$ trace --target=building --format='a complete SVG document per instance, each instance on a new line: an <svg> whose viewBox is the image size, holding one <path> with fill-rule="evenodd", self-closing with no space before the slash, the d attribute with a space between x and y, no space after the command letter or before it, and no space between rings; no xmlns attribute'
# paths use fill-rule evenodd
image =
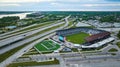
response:
<svg viewBox="0 0 120 67"><path fill-rule="evenodd" d="M110 36L110 32L109 32L102 30L95 29L91 28L83 27L76 27L78 28L73 28L61 30L56 31L56 35L60 36L59 37L59 40L63 42L64 42L66 36L73 34L75 34L81 32L87 33L91 35L92 36L90 36L84 39L87 41L81 45L83 46L79 46L83 48L83 49L85 48L89 49L87 48L97 48L106 44L107 43L108 43L114 40L114 38Z"/></svg>
<svg viewBox="0 0 120 67"><path fill-rule="evenodd" d="M86 38L85 38L87 42L93 42L93 43L107 38L110 37L110 33L108 32L104 32L96 34L90 36Z"/></svg>

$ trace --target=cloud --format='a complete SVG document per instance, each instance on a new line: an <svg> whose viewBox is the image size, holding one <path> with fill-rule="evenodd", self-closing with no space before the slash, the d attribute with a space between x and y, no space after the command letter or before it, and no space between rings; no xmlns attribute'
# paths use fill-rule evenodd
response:
<svg viewBox="0 0 120 67"><path fill-rule="evenodd" d="M80 4L78 3L74 4L70 4L66 3L68 4L64 3L52 2L51 5L58 6L70 6L68 7L73 6L78 7L76 6L81 7L79 6L84 7L112 7L110 6L116 7L120 6L120 3L102 3L90 4L92 3L84 4Z"/></svg>
<svg viewBox="0 0 120 67"><path fill-rule="evenodd" d="M120 0L105 0L107 1L116 2L120 2Z"/></svg>
<svg viewBox="0 0 120 67"><path fill-rule="evenodd" d="M59 9L59 11L120 11L120 9L111 9L113 10L109 9Z"/></svg>
<svg viewBox="0 0 120 67"><path fill-rule="evenodd" d="M120 6L120 3L116 3L112 4L84 4L81 6L92 7L97 7L104 6L102 7L107 6Z"/></svg>
<svg viewBox="0 0 120 67"><path fill-rule="evenodd" d="M53 5L60 5L60 3L52 2L52 3L49 4Z"/></svg>
<svg viewBox="0 0 120 67"><path fill-rule="evenodd" d="M71 3L75 3L88 2L95 2L100 0L0 0L1 3L18 3L31 2L58 2Z"/></svg>
<svg viewBox="0 0 120 67"><path fill-rule="evenodd" d="M0 4L1 7L8 6L22 6L19 4Z"/></svg>
<svg viewBox="0 0 120 67"><path fill-rule="evenodd" d="M1 3L18 3L31 2L47 2L56 1L54 0L0 0Z"/></svg>
<svg viewBox="0 0 120 67"><path fill-rule="evenodd" d="M116 10L120 10L119 8L120 6L120 2L112 2L115 0L111 1L113 0L109 1L111 0L106 1L108 0L0 0L0 7L2 7L0 10L54 10L52 11L56 10L60 10L71 11L83 11L81 10L86 11L88 10L92 11L92 10L96 11L100 9L106 10L110 9L108 10L113 10L111 9L118 11ZM20 6L19 8L17 7L13 7L16 6Z"/></svg>

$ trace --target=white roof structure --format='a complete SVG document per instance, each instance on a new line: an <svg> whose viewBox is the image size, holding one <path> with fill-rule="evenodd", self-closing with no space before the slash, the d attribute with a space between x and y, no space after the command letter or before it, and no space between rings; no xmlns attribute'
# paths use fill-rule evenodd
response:
<svg viewBox="0 0 120 67"><path fill-rule="evenodd" d="M114 23L115 28L116 27L120 27L120 23Z"/></svg>
<svg viewBox="0 0 120 67"><path fill-rule="evenodd" d="M60 51L56 50L55 49L54 53L58 53Z"/></svg>
<svg viewBox="0 0 120 67"><path fill-rule="evenodd" d="M105 44L114 40L114 39L115 38L111 37L109 38L108 38L102 41L96 43L89 46L82 45L82 48L96 48L101 46Z"/></svg>
<svg viewBox="0 0 120 67"><path fill-rule="evenodd" d="M6 28L13 29L17 27L18 26L6 26Z"/></svg>
<svg viewBox="0 0 120 67"><path fill-rule="evenodd" d="M85 23L79 22L75 25L78 27L88 26L92 26L90 25Z"/></svg>
<svg viewBox="0 0 120 67"><path fill-rule="evenodd" d="M75 47L79 47L81 45L79 44L74 44Z"/></svg>

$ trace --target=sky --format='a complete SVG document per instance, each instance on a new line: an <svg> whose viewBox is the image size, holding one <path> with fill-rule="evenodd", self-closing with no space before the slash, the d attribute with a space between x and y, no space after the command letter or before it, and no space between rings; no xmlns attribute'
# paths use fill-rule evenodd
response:
<svg viewBox="0 0 120 67"><path fill-rule="evenodd" d="M120 11L120 0L0 0L0 11Z"/></svg>

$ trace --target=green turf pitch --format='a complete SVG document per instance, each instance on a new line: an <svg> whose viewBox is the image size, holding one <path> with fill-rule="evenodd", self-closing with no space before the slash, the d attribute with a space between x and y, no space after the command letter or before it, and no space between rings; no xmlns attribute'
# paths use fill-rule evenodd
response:
<svg viewBox="0 0 120 67"><path fill-rule="evenodd" d="M73 43L77 44L81 44L85 42L85 38L89 36L89 34L81 32L80 33L74 34L67 36L66 35L66 40Z"/></svg>
<svg viewBox="0 0 120 67"><path fill-rule="evenodd" d="M54 41L47 40L45 40L41 42L35 45L35 46L38 50L42 52L45 51L53 51L58 49L59 47L60 49L60 45L56 43L52 42Z"/></svg>

